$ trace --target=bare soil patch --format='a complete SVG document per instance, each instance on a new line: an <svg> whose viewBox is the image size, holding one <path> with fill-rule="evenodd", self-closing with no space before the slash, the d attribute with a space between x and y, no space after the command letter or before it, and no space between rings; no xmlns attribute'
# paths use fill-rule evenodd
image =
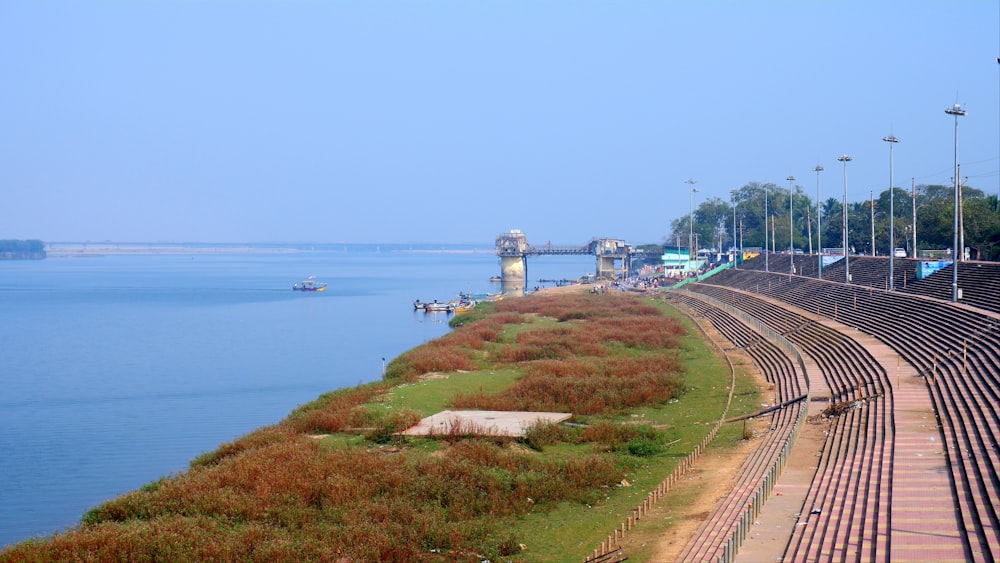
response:
<svg viewBox="0 0 1000 563"><path fill-rule="evenodd" d="M708 448L694 468L679 481L665 498L654 507L622 541L622 546L630 561L669 562L678 561L681 552L703 523L714 511L718 502L731 491L738 468L754 446L753 442L745 441L732 448Z"/></svg>

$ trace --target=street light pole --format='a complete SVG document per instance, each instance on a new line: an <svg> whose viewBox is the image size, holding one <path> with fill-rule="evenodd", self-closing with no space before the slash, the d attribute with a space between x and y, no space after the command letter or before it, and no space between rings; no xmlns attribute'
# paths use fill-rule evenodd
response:
<svg viewBox="0 0 1000 563"><path fill-rule="evenodd" d="M870 205L871 245L872 255L873 257L877 255L875 239L875 223L874 200L874 193L872 189L870 192Z"/></svg>
<svg viewBox="0 0 1000 563"><path fill-rule="evenodd" d="M818 267L818 273L817 278L822 279L823 256L821 238L821 215L820 184L820 172L824 171L824 167L821 165L816 165L814 169L817 179L817 245Z"/></svg>
<svg viewBox="0 0 1000 563"><path fill-rule="evenodd" d="M769 273L769 267L768 258L769 254L768 249L768 193L768 187L765 182L764 186L764 228L765 242L764 246L765 264L765 271Z"/></svg>
<svg viewBox="0 0 1000 563"><path fill-rule="evenodd" d="M916 213L917 204L916 203L915 178L911 178L911 192L912 232L912 258L917 259L917 236Z"/></svg>
<svg viewBox="0 0 1000 563"><path fill-rule="evenodd" d="M696 181L692 179L687 179L685 183L692 186L690 196L689 217L689 262L693 260L695 256L694 252L693 221L693 203L694 195L698 190L693 187Z"/></svg>
<svg viewBox="0 0 1000 563"><path fill-rule="evenodd" d="M954 164L955 168L954 181L955 186L954 193L954 214L953 221L954 225L953 242L953 251L952 256L953 260L952 295L952 302L958 302L958 276L959 236L959 182L960 182L957 156L958 144L958 117L966 115L966 111L962 109L960 105L956 103L953 107L945 109L945 113L954 116L955 123L954 128Z"/></svg>
<svg viewBox="0 0 1000 563"><path fill-rule="evenodd" d="M736 196L737 190L731 191L733 211L733 265L734 269L738 269L738 260L737 221L737 209Z"/></svg>
<svg viewBox="0 0 1000 563"><path fill-rule="evenodd" d="M898 143L899 139L891 135L883 138L884 141L889 143L889 161L890 165L889 170L890 213L890 221L889 236L890 240L889 251L889 291L894 291L894 267L895 249L894 226L894 204L893 171L893 150L894 144Z"/></svg>
<svg viewBox="0 0 1000 563"><path fill-rule="evenodd" d="M847 164L853 158L845 154L836 160L843 162L844 174L844 192L842 209L843 221L842 241L845 264L845 283L850 283L851 279L849 267L849 254L848 245L849 241L848 228L847 190Z"/></svg>
<svg viewBox="0 0 1000 563"><path fill-rule="evenodd" d="M794 259L793 226L793 183L796 179L795 177L790 175L786 179L789 183L789 208L790 240L789 244L790 266L790 275L795 274Z"/></svg>

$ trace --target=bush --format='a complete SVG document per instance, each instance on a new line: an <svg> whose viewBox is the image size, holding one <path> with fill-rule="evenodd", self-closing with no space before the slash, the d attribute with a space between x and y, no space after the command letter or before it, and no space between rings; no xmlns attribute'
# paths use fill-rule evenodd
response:
<svg viewBox="0 0 1000 563"><path fill-rule="evenodd" d="M626 443L625 450L631 455L638 457L650 457L663 451L662 445L657 441L647 438L637 438Z"/></svg>
<svg viewBox="0 0 1000 563"><path fill-rule="evenodd" d="M322 394L318 399L295 409L280 426L287 431L298 433L329 433L338 432L353 426L364 426L364 422L358 423L359 418L364 421L365 414L357 410L359 406L372 401L376 397L392 387L388 383L378 382Z"/></svg>
<svg viewBox="0 0 1000 563"><path fill-rule="evenodd" d="M190 462L190 468L196 468L214 465L227 458L235 456L243 452L263 447L290 439L294 433L291 429L283 425L263 427L232 442L225 443L213 452L203 453Z"/></svg>
<svg viewBox="0 0 1000 563"><path fill-rule="evenodd" d="M421 414L414 410L407 408L395 411L384 411L379 415L371 418L371 424L375 427L365 434L365 438L380 445L402 440L397 434L418 423L422 418Z"/></svg>
<svg viewBox="0 0 1000 563"><path fill-rule="evenodd" d="M472 370L476 367L471 349L458 345L449 344L458 339L454 339L437 344L429 343L409 351L391 362L386 372L385 379L392 380L413 381L420 376L435 372L453 372L463 370Z"/></svg>
<svg viewBox="0 0 1000 563"><path fill-rule="evenodd" d="M525 429L524 436L521 441L529 447L537 451L542 451L545 446L553 445L566 440L569 434L566 429L562 425L540 420L535 420Z"/></svg>

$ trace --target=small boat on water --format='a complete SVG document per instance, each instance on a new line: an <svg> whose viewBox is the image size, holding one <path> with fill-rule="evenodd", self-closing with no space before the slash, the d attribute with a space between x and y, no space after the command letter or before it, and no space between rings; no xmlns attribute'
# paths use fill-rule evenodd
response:
<svg viewBox="0 0 1000 563"><path fill-rule="evenodd" d="M456 306L455 302L440 303L435 300L434 302L424 304L424 310L428 312L453 312Z"/></svg>
<svg viewBox="0 0 1000 563"><path fill-rule="evenodd" d="M327 286L326 282L318 282L315 280L315 276L310 276L307 280L294 284L292 288L294 291L315 292L321 292L326 290Z"/></svg>
<svg viewBox="0 0 1000 563"><path fill-rule="evenodd" d="M476 294L464 292L459 292L458 299L445 302L438 302L436 299L432 302L425 302L418 299L413 302L414 310L423 310L426 312L445 312L464 313L470 311L478 304L484 302L494 302L503 299L503 293L480 293Z"/></svg>
<svg viewBox="0 0 1000 563"><path fill-rule="evenodd" d="M491 302L500 301L503 297L503 292L487 293L469 293L461 292L459 295L459 301L469 301L475 303L484 301Z"/></svg>

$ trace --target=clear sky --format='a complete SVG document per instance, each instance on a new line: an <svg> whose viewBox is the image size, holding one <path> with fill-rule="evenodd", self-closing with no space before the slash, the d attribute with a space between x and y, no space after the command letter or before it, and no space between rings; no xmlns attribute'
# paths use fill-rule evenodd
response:
<svg viewBox="0 0 1000 563"><path fill-rule="evenodd" d="M492 243L497 234L519 227L533 243L583 244L595 236L622 238L631 243L663 242L671 220L689 212L689 179L697 180L698 198L721 197L753 180L786 186L789 174L811 195L817 187L814 166L821 163L824 197L842 197L845 176L838 155L851 154L846 180L852 202L889 187L889 133L901 139L894 149L894 184L949 184L953 175L954 119L943 111L957 102L968 111L958 128L959 160L971 186L996 194L1000 187L1000 0L936 1L435 1L234 1L93 1L5 0L0 3L0 238L39 238L47 241L370 242Z"/></svg>

